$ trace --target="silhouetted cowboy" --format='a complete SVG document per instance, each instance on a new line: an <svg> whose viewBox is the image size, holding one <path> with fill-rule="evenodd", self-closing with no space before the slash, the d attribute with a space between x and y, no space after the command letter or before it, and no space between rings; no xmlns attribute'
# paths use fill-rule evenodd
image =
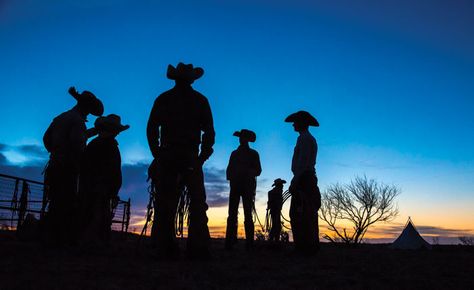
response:
<svg viewBox="0 0 474 290"><path fill-rule="evenodd" d="M103 107L102 102L98 99L90 91L77 92L74 87L70 87L69 92L77 101L77 105L70 110L61 114L54 119L46 131L43 138L44 146L50 154L49 162L45 174L45 183L47 187L49 202L49 208L48 213L45 218L45 231L48 241L57 244L74 241L74 228L76 220L75 206L76 207L77 184L80 167L80 160L86 146L86 142L92 131L88 131L85 124L88 113L99 117L103 112Z"/></svg>
<svg viewBox="0 0 474 290"><path fill-rule="evenodd" d="M119 199L117 195L122 184L121 157L117 142L115 138L121 132L129 128L129 125L121 125L121 118L117 115L111 114L105 117L96 118L95 127L99 135L87 145L82 163L80 177L80 198L81 221L83 232L82 241L90 243L96 243L109 244L110 236L112 217L112 210L116 206Z"/></svg>
<svg viewBox="0 0 474 290"><path fill-rule="evenodd" d="M267 207L270 213L271 221L271 227L269 235L269 241L280 241L281 225L281 211L283 204L283 185L287 182L279 178L274 180L273 187L268 193L268 200Z"/></svg>
<svg viewBox="0 0 474 290"><path fill-rule="evenodd" d="M255 142L256 138L256 134L249 130L244 129L236 132L232 135L239 137L240 146L232 152L226 172L227 178L230 182L229 209L228 214L226 234L226 248L230 250L237 241L238 209L241 196L242 198L244 213L244 220L246 240L246 245L248 249L252 247L254 236L254 232L253 213L256 189L256 177L260 175L262 171L258 152L249 147L249 142Z"/></svg>
<svg viewBox="0 0 474 290"><path fill-rule="evenodd" d="M176 68L171 65L168 66L167 77L175 81L176 85L172 89L161 94L155 101L148 121L147 130L148 143L156 162L156 175L152 177L156 185L157 197L156 197L154 226L152 230L152 235L157 246L159 254L175 256L178 252L175 234L175 219L177 203L180 193L178 189L179 185L184 183L190 195L189 222L187 248L188 256L192 258L205 258L209 256L208 248L210 239L207 223L208 219L206 214L207 208L202 166L212 153L215 135L211 110L207 98L192 88L191 84L202 76L204 72L202 68L194 68L192 64L179 63Z"/></svg>
<svg viewBox="0 0 474 290"><path fill-rule="evenodd" d="M292 122L295 131L299 133L292 160L292 171L294 176L291 182L289 190L292 196L290 208L290 215L293 238L296 250L305 254L312 254L318 251L319 247L318 210L320 208L321 202L320 192L317 183L317 178L315 172L315 166L318 146L315 139L308 130L309 126L319 126L318 122L312 115L305 111L299 111L288 116L284 122Z"/></svg>

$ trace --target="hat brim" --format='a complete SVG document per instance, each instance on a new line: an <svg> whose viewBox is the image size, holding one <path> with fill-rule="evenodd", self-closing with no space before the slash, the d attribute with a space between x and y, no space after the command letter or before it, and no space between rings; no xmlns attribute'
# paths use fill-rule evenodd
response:
<svg viewBox="0 0 474 290"><path fill-rule="evenodd" d="M282 185L288 183L284 180L279 180L281 181L274 181L274 182L272 186L275 186L281 184Z"/></svg>
<svg viewBox="0 0 474 290"><path fill-rule="evenodd" d="M126 130L130 128L130 126L128 125L117 124L109 122L108 122L106 117L99 117L96 121L94 125L95 128L100 132L104 132L119 133Z"/></svg>
<svg viewBox="0 0 474 290"><path fill-rule="evenodd" d="M199 67L196 67L191 70L186 71L182 72L178 71L174 66L170 65L168 65L167 72L167 78L173 80L182 80L193 81L198 79L202 77L204 73L203 69Z"/></svg>
<svg viewBox="0 0 474 290"><path fill-rule="evenodd" d="M72 95L77 101L80 105L85 107L87 109L88 113L93 115L96 116L102 116L104 111L104 107L102 102L96 97L91 93L87 94L82 93L84 94L78 94Z"/></svg>
<svg viewBox="0 0 474 290"><path fill-rule="evenodd" d="M88 105L89 111L89 113L95 116L102 116L104 112L104 108L103 104L99 99L95 98L91 100Z"/></svg>
<svg viewBox="0 0 474 290"><path fill-rule="evenodd" d="M241 138L243 138L249 142L255 142L256 140L256 134L254 132L248 131L247 130L247 134L240 131L235 131L232 135Z"/></svg>
<svg viewBox="0 0 474 290"><path fill-rule="evenodd" d="M303 115L299 112L296 113L290 114L289 116L285 118L285 122L296 123L298 123L316 127L319 127L319 123L316 118L308 114Z"/></svg>

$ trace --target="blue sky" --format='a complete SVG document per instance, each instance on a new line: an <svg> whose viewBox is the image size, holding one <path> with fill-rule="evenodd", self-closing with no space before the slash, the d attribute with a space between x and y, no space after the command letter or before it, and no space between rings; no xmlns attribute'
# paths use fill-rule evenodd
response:
<svg viewBox="0 0 474 290"><path fill-rule="evenodd" d="M266 193L274 177L291 178L290 165L292 151L297 136L283 119L295 110L306 109L318 118L322 127L312 130L319 143L317 170L321 188L335 182L344 182L363 174L400 187L403 192L399 199L401 214L398 222L404 223L408 215L422 225L474 230L474 152L474 123L471 112L474 108L474 4L469 1L365 1L336 1L329 4L317 1L182 1L46 1L32 0L18 1L0 0L0 59L1 117L0 141L4 163L10 166L25 166L42 160L22 149L24 145L41 145L42 134L54 116L74 105L74 100L66 93L69 86L90 90L103 100L107 113L118 113L132 128L118 137L124 161L130 166L148 162L151 157L146 143L145 126L153 101L158 94L172 86L172 82L165 77L166 66L181 61L190 62L205 69L205 75L193 86L208 97L213 111L217 136L214 155L206 165L208 172L218 173L227 165L228 157L238 143L232 132L243 127L254 130L258 137L254 147L260 152L263 170L259 188L262 207ZM148 198L130 190L122 194L132 196L140 206Z"/></svg>

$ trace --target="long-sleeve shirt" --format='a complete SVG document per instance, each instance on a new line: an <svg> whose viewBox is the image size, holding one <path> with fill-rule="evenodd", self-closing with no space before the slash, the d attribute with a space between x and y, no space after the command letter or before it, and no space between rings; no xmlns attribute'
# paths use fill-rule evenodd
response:
<svg viewBox="0 0 474 290"><path fill-rule="evenodd" d="M58 162L64 166L76 172L79 170L81 156L85 148L87 140L86 120L80 113L78 108L74 106L74 108L55 117L43 136L44 145L47 151L50 152L51 162Z"/></svg>
<svg viewBox="0 0 474 290"><path fill-rule="evenodd" d="M255 179L255 177L260 175L262 171L258 152L252 149L247 145L240 145L237 149L232 152L230 158L226 173L227 180L242 180Z"/></svg>
<svg viewBox="0 0 474 290"><path fill-rule="evenodd" d="M268 208L274 210L281 210L283 202L283 187L280 187L276 186L268 192Z"/></svg>
<svg viewBox="0 0 474 290"><path fill-rule="evenodd" d="M295 177L299 177L305 172L309 171L314 174L315 170L316 159L318 147L316 140L308 131L305 131L300 133L299 137L297 138L297 142L295 147L293 156L291 169Z"/></svg>
<svg viewBox="0 0 474 290"><path fill-rule="evenodd" d="M149 146L153 155L156 156L160 146L164 147L187 148L198 147L201 143L201 154L207 159L212 153L212 147L215 141L215 134L212 115L210 107L207 98L195 90L190 86L181 87L177 86L161 94L155 101L149 117L147 128L147 135Z"/></svg>
<svg viewBox="0 0 474 290"><path fill-rule="evenodd" d="M80 179L80 185L81 191L90 194L100 191L100 193L110 197L117 195L122 184L121 157L117 141L111 137L107 138L97 137L88 144L85 150L81 168Z"/></svg>

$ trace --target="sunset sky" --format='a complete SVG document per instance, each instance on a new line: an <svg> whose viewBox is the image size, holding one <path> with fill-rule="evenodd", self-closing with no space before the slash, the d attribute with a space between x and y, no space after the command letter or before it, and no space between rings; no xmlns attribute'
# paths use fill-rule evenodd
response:
<svg viewBox="0 0 474 290"><path fill-rule="evenodd" d="M203 67L206 73L193 87L208 97L213 112L216 132L215 153L205 165L211 231L220 234L226 218L228 190L224 172L231 152L239 143L232 133L246 127L257 132L257 142L251 145L260 153L263 171L258 180L257 208L261 218L265 213L267 193L274 178L291 179L290 163L297 135L283 118L294 111L307 110L317 117L321 126L310 130L318 142L317 173L321 190L336 182L344 183L363 175L400 188L402 192L398 199L400 215L393 223L379 226L369 233L369 237L393 239L410 216L421 233L431 242L430 236L440 236L444 243L462 235L474 235L474 1L302 1L259 0L247 1L156 1L102 0L96 1L0 0L0 172L40 180L47 155L42 146L42 135L53 118L76 103L66 92L73 84L79 91L90 90L103 100L106 114L117 113L131 128L118 137L123 160L124 183L120 196L132 199L134 227L138 230L148 198L145 170L151 159L145 135L147 119L155 97L173 85L166 77L166 66L181 61ZM90 116L88 126L92 126L94 118Z"/></svg>

